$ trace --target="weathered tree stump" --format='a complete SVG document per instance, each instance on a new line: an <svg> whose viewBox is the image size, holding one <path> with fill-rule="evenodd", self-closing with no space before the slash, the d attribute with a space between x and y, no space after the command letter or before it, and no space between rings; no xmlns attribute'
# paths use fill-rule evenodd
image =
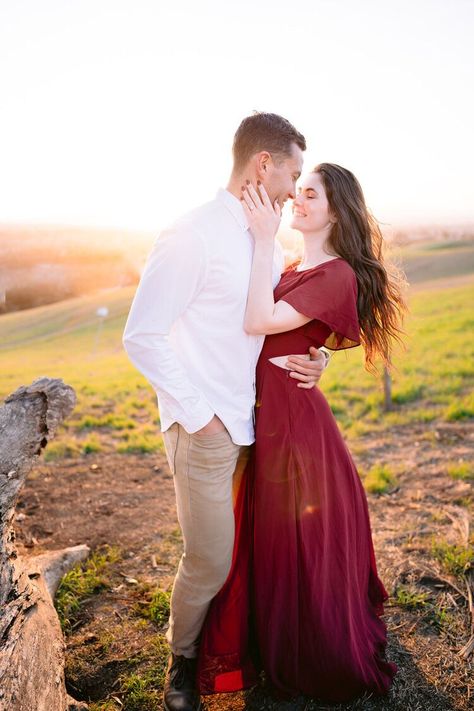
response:
<svg viewBox="0 0 474 711"><path fill-rule="evenodd" d="M88 707L67 696L64 679L64 642L61 628L52 600L61 578L76 562L86 559L90 550L84 545L22 559L17 553L12 525L19 492L41 451L54 436L59 425L73 410L76 400L74 390L59 379L39 378L29 386L21 387L6 399L4 405L0 407L0 711L63 711Z"/></svg>

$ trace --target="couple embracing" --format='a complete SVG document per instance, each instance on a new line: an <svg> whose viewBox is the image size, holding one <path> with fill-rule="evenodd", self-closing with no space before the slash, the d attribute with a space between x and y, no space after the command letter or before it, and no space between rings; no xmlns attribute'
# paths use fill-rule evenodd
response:
<svg viewBox="0 0 474 711"><path fill-rule="evenodd" d="M283 699L302 694L330 701L348 701L363 693L386 694L397 669L385 656L386 628L381 616L387 594L377 572L365 493L351 457L324 396L316 385L329 360L329 351L363 345L368 369L377 357L388 363L391 342L398 334L403 302L399 286L383 265L380 230L367 209L359 183L351 172L335 164L321 163L296 184L302 171L305 138L283 116L258 112L242 121L233 139L233 169L227 188L219 190L215 199L180 218L156 240L140 282L125 329L124 344L131 360L157 391L166 454L173 475L184 550L173 587L167 637L171 651L164 692L166 711L199 711L203 694L240 690L258 684L262 670L273 693ZM304 235L304 252L301 261L284 268L281 248L275 239L283 204L293 199L292 227Z"/></svg>

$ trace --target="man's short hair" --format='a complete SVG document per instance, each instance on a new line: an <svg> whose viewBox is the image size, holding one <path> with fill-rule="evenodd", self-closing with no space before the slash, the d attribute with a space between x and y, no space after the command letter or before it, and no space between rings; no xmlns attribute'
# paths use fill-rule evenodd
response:
<svg viewBox="0 0 474 711"><path fill-rule="evenodd" d="M234 168L241 169L246 165L253 155L262 151L266 151L271 154L273 159L277 162L291 155L293 142L302 150L306 150L306 142L304 136L287 120L281 116L273 113L255 112L254 114L243 119L234 136L233 149Z"/></svg>

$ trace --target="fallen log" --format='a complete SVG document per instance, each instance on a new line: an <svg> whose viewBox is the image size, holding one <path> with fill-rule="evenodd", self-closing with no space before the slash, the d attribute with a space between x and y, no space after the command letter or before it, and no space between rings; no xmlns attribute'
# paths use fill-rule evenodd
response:
<svg viewBox="0 0 474 711"><path fill-rule="evenodd" d="M59 425L73 410L76 400L74 390L59 379L39 378L29 386L22 386L6 399L0 410L0 711L63 711L88 708L85 704L76 701L67 695L64 678L64 641L58 617L53 604L53 598L62 576L77 562L84 560L90 551L85 545L47 553L34 557L21 558L16 551L13 523L18 496L28 473L49 441L53 438Z"/></svg>

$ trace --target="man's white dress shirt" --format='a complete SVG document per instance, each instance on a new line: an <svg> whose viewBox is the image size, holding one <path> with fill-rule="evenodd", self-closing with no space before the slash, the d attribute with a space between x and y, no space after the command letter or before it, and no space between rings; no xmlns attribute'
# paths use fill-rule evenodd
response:
<svg viewBox="0 0 474 711"><path fill-rule="evenodd" d="M215 414L221 419L236 444L245 445L254 441L253 412L255 400L255 368L265 337L246 334L243 326L253 253L253 240L243 208L239 200L228 191L221 189L214 200L190 212L160 234L148 259L130 311L124 334L124 346L132 362L147 378L157 393L162 432L176 421L191 433L203 428ZM273 276L274 287L278 283L283 267L283 252L276 242Z"/></svg>

